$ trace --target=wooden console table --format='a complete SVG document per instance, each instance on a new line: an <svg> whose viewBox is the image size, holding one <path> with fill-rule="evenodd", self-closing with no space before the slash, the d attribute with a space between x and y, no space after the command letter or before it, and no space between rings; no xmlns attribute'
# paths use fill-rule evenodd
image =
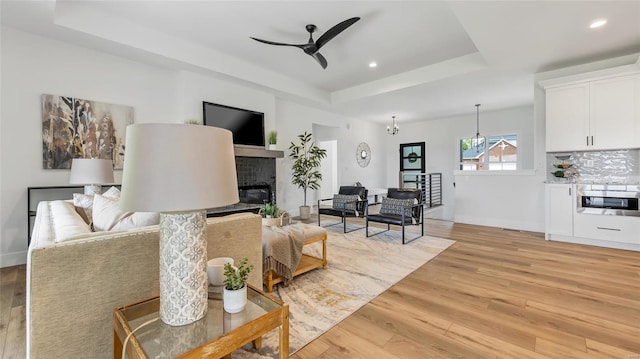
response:
<svg viewBox="0 0 640 359"><path fill-rule="evenodd" d="M260 348L262 336L273 329L279 328L279 359L289 358L289 310L287 305L267 295L263 292L249 285L247 293L248 297L247 305L242 312L233 314L224 311L220 293L209 293L208 310L204 318L185 326L170 326L159 320L159 296L114 309L113 321L114 335L114 358L122 359L123 343L126 337L132 333L126 347L126 358L153 358L160 357L175 358L230 358L233 351L253 341L254 347ZM155 319L158 319L138 329L142 324Z"/></svg>

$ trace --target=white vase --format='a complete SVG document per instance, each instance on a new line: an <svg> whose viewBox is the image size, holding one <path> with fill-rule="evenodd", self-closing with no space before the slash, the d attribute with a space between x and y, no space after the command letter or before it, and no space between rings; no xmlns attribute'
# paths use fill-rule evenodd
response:
<svg viewBox="0 0 640 359"><path fill-rule="evenodd" d="M269 144L268 147L269 150L276 150L277 148L276 144Z"/></svg>
<svg viewBox="0 0 640 359"><path fill-rule="evenodd" d="M246 285L240 289L236 290L228 290L225 286L223 293L223 306L225 311L229 313L236 313L240 312L245 308L247 301L247 287Z"/></svg>

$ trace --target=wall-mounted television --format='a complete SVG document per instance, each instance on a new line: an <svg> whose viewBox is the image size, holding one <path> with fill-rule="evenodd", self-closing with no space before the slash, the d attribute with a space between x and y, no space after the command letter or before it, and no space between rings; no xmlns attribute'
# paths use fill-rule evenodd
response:
<svg viewBox="0 0 640 359"><path fill-rule="evenodd" d="M212 103L203 101L203 121L204 125L218 127L227 129L231 131L233 135L233 143L237 145L256 146L265 147L264 118L264 113L243 109Z"/></svg>

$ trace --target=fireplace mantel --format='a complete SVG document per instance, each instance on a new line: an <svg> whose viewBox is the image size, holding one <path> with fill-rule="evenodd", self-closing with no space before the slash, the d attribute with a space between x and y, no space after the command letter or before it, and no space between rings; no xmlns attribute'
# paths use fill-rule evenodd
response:
<svg viewBox="0 0 640 359"><path fill-rule="evenodd" d="M269 150L262 148L258 147L244 146L240 146L236 145L234 148L236 157L249 157L272 158L284 158L284 151L276 150Z"/></svg>

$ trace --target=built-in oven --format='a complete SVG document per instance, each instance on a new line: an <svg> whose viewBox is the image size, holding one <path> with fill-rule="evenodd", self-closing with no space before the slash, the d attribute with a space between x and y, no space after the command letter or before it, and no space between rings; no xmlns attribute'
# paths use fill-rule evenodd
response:
<svg viewBox="0 0 640 359"><path fill-rule="evenodd" d="M631 216L635 216L640 217L639 203L640 195L640 185L592 184L579 184L577 187L577 213L608 215Z"/></svg>

